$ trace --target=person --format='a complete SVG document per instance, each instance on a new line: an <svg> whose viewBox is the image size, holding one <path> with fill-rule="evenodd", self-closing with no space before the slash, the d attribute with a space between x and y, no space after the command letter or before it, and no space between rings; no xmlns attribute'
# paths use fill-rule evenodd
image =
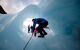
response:
<svg viewBox="0 0 80 50"><path fill-rule="evenodd" d="M46 19L42 18L34 18L36 19L32 19L33 24L32 28L32 32L34 32L36 30L37 32L37 29L40 34L38 37L43 37L48 34L46 32L44 29L46 26L47 28L48 22ZM37 28L36 25L36 24L38 24ZM35 27L36 27L36 28L35 29Z"/></svg>

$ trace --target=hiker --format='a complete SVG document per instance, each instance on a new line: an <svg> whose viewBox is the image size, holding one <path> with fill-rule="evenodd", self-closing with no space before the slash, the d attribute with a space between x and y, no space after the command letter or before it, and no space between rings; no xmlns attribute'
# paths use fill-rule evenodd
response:
<svg viewBox="0 0 80 50"><path fill-rule="evenodd" d="M45 19L44 18L35 18L35 19L32 19L32 22L33 22L33 26L32 26L32 32L37 31L41 34L38 37L43 37L48 34L45 32L44 28L46 28L48 24L48 21ZM38 26L36 27L36 24L38 24ZM36 27L36 28L35 27Z"/></svg>

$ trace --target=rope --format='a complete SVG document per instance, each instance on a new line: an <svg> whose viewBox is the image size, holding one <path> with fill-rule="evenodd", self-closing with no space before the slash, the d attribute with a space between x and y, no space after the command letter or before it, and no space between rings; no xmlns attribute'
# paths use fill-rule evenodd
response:
<svg viewBox="0 0 80 50"><path fill-rule="evenodd" d="M30 38L24 47L23 50L25 50L29 43L32 38L33 34L33 32ZM29 29L28 31L30 31ZM48 29L49 29L49 28L48 27Z"/></svg>
<svg viewBox="0 0 80 50"><path fill-rule="evenodd" d="M33 32L30 38L24 47L23 50L25 50L29 43L32 38L33 34Z"/></svg>

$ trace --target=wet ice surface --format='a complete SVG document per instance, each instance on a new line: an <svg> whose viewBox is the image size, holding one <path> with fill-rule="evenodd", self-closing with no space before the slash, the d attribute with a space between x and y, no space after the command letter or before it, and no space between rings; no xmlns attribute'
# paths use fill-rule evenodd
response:
<svg viewBox="0 0 80 50"><path fill-rule="evenodd" d="M5 29L4 30L0 32L0 50L22 50L29 39L31 35L31 33L26 33L28 32L24 33L22 30L22 25L24 24L22 24L25 19L27 18L38 17L42 17L48 20L49 22L49 24L50 30L47 30L48 34L45 38L41 38L35 37L33 36L31 40L26 49L27 50L80 50L80 21L79 23L80 19L79 21L80 17L80 12L79 1L77 0L78 1L68 0L65 1L61 0L60 1L58 0L56 2L55 0L53 4L53 2L49 3L50 6L43 7L43 9L38 7L34 5L30 5L30 6L26 8L22 11L16 16L15 20L13 20L9 26L5 27ZM7 17L11 15L0 15L0 30L4 25L4 24L8 22L13 16L11 17ZM6 16L6 18L3 17Z"/></svg>

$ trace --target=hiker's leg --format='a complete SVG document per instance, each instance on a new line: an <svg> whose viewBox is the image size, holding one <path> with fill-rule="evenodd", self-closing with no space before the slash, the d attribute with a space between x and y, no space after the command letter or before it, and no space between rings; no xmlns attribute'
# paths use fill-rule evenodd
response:
<svg viewBox="0 0 80 50"><path fill-rule="evenodd" d="M47 33L43 28L42 30L45 36L46 34L47 36Z"/></svg>
<svg viewBox="0 0 80 50"><path fill-rule="evenodd" d="M41 34L37 37L44 37L44 35L42 31L42 29L43 29L41 25L40 24L37 28L39 33Z"/></svg>

